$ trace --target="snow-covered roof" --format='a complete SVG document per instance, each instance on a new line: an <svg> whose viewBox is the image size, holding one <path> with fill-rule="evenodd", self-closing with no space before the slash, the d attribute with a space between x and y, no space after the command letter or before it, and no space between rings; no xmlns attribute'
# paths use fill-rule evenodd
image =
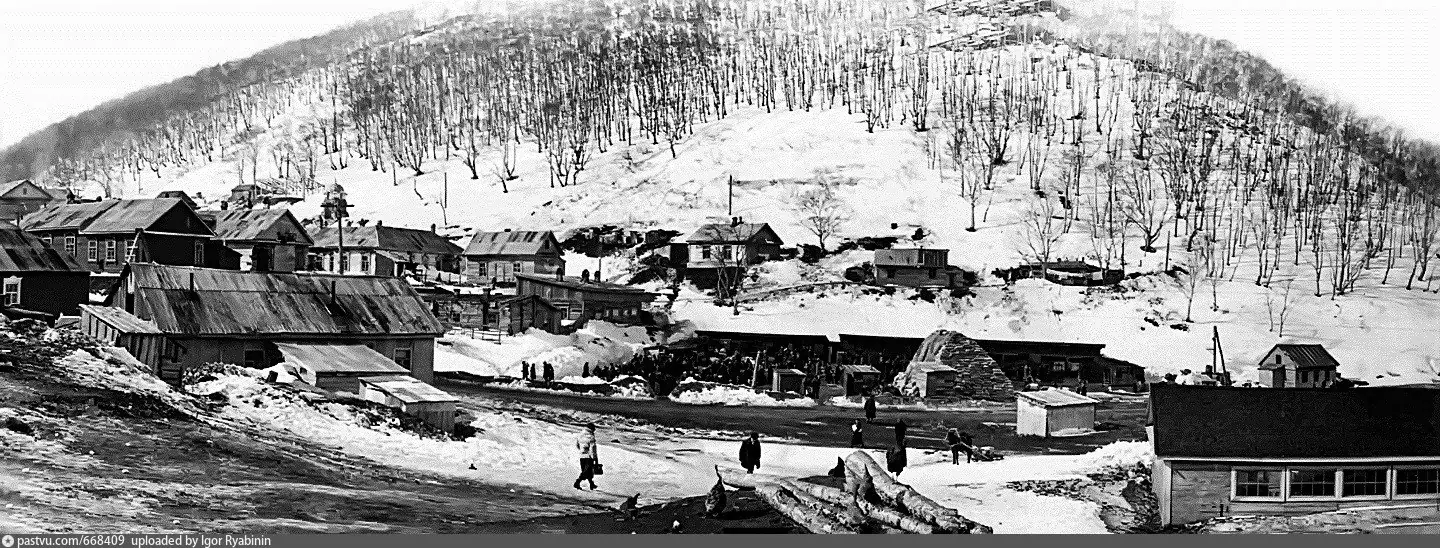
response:
<svg viewBox="0 0 1440 548"><path fill-rule="evenodd" d="M552 255L557 257L561 255L559 243L551 231L505 231L501 232L476 232L464 252L466 256L512 255Z"/></svg>
<svg viewBox="0 0 1440 548"><path fill-rule="evenodd" d="M408 370L376 351L364 345L356 344L280 343L275 343L286 362L305 367L317 373L376 374L396 373L407 374Z"/></svg>
<svg viewBox="0 0 1440 548"><path fill-rule="evenodd" d="M1017 392L1017 397L1048 408L1098 404L1098 400L1067 390L1044 390L1029 392Z"/></svg>
<svg viewBox="0 0 1440 548"><path fill-rule="evenodd" d="M368 385L405 403L438 403L459 401L456 397L450 394L412 377L401 375L383 375L361 378L360 382Z"/></svg>

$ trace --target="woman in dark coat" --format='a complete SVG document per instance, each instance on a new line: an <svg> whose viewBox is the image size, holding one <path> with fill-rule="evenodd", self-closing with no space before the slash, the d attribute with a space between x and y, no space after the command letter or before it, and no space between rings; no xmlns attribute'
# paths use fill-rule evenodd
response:
<svg viewBox="0 0 1440 548"><path fill-rule="evenodd" d="M749 438L743 441L740 447L739 456L740 463L747 471L747 473L753 473L754 469L760 468L761 452L761 447L758 438L758 433L752 432Z"/></svg>
<svg viewBox="0 0 1440 548"><path fill-rule="evenodd" d="M851 448L859 448L863 447L863 428L860 420L856 419L852 425L852 434L850 444Z"/></svg>
<svg viewBox="0 0 1440 548"><path fill-rule="evenodd" d="M904 447L906 444L906 435L907 425L902 419L897 421L894 432L897 446Z"/></svg>
<svg viewBox="0 0 1440 548"><path fill-rule="evenodd" d="M866 398L864 405L864 411L867 422L873 422L876 417L876 403L873 395L871 395Z"/></svg>
<svg viewBox="0 0 1440 548"><path fill-rule="evenodd" d="M887 450L886 458L887 462L887 470L897 477L899 476L907 464L907 459L905 446L903 444Z"/></svg>

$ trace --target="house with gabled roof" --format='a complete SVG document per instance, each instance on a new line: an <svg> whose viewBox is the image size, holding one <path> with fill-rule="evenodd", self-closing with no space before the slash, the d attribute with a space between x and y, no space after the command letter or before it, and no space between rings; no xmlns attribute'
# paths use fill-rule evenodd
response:
<svg viewBox="0 0 1440 548"><path fill-rule="evenodd" d="M477 232L472 238L464 253L465 265L464 273L466 281L473 284L492 284L508 285L516 283L516 274L553 275L563 271L565 263L560 243L552 231L513 231L508 229L500 232Z"/></svg>
<svg viewBox="0 0 1440 548"><path fill-rule="evenodd" d="M127 264L116 292L104 303L136 319L112 324L141 325L165 338L167 349L153 356L159 363L150 363L165 380L178 383L184 371L214 361L261 369L292 360L310 364L329 363L343 389L358 389L356 378L370 373L388 375L406 371L423 382L433 380L434 342L445 330L426 304L405 280L386 276L363 276L310 273L264 273L138 263Z"/></svg>
<svg viewBox="0 0 1440 548"><path fill-rule="evenodd" d="M378 222L367 226L347 226L342 229L338 226L321 228L311 234L312 269L337 273L402 277L409 275L432 280L440 273L458 273L462 249L448 238L430 230L386 226ZM342 258L340 249L343 245L344 251Z"/></svg>
<svg viewBox="0 0 1440 548"><path fill-rule="evenodd" d="M1339 379L1338 367L1340 363L1320 344L1276 344L1262 359L1258 366L1259 372L1259 382L1261 386L1275 388L1300 387L1325 387Z"/></svg>
<svg viewBox="0 0 1440 548"><path fill-rule="evenodd" d="M0 220L11 222L18 224L24 216L44 208L59 201L63 201L63 196L58 197L27 178L0 185Z"/></svg>
<svg viewBox="0 0 1440 548"><path fill-rule="evenodd" d="M52 205L26 216L20 225L23 229L55 248L74 256L91 272L117 274L131 261L213 268L239 269L239 254L216 241L214 232L192 209L178 198L156 199L106 200L94 202Z"/></svg>
<svg viewBox="0 0 1440 548"><path fill-rule="evenodd" d="M214 230L216 239L240 254L240 270L260 272L289 272L308 269L309 250L313 242L306 230L287 208L273 209L234 209L200 212L200 216Z"/></svg>
<svg viewBox="0 0 1440 548"><path fill-rule="evenodd" d="M1415 512L1433 517L1440 500L1440 391L1427 388L1378 387L1341 389L1290 388L1270 390L1251 388L1157 384L1151 388L1147 432L1154 454L1150 482L1158 500L1160 525L1185 524L1228 515L1274 516L1311 514L1363 508L1381 515Z"/></svg>
<svg viewBox="0 0 1440 548"><path fill-rule="evenodd" d="M58 315L73 315L79 313L79 306L87 302L89 297L89 271L71 255L56 250L8 221L0 220L0 281L3 285L0 295L0 305Z"/></svg>
<svg viewBox="0 0 1440 548"><path fill-rule="evenodd" d="M685 276L698 287L706 289L717 286L722 273L727 272L742 271L748 266L780 258L780 247L784 244L777 233L766 223L745 223L741 218L735 218L727 223L712 223L703 225L685 239L686 247L684 262Z"/></svg>

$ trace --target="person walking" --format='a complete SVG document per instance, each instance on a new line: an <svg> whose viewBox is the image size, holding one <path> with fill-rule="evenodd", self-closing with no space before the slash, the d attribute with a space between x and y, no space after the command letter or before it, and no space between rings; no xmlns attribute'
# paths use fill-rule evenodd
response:
<svg viewBox="0 0 1440 548"><path fill-rule="evenodd" d="M867 422L873 422L876 417L877 409L875 399L873 394L869 395L868 394L864 404L864 409L865 417Z"/></svg>
<svg viewBox="0 0 1440 548"><path fill-rule="evenodd" d="M598 462L598 445L595 434L596 430L595 424L586 424L586 430L577 441L576 445L580 455L580 475L573 483L574 489L581 489L581 481L588 481L589 487L592 491L597 487L594 481L594 467Z"/></svg>
<svg viewBox="0 0 1440 548"><path fill-rule="evenodd" d="M747 471L747 473L753 473L754 470L760 468L761 454L761 448L757 432L751 432L750 437L742 442L740 447L739 456L740 463Z"/></svg>
<svg viewBox="0 0 1440 548"><path fill-rule="evenodd" d="M895 438L897 446L904 447L906 444L906 436L907 426L903 419L901 419L896 422L894 429Z"/></svg>
<svg viewBox="0 0 1440 548"><path fill-rule="evenodd" d="M856 419L852 424L852 433L850 443L851 448L863 448L863 427L860 419Z"/></svg>
<svg viewBox="0 0 1440 548"><path fill-rule="evenodd" d="M549 383L553 382L555 373L553 368L549 362L544 362L542 371L543 377L544 382Z"/></svg>
<svg viewBox="0 0 1440 548"><path fill-rule="evenodd" d="M906 447L903 443L895 447L888 450L886 456L887 466L887 470L893 474L897 478L907 465Z"/></svg>
<svg viewBox="0 0 1440 548"><path fill-rule="evenodd" d="M956 429L954 428L950 428L945 437L944 441L951 453L952 459L952 464L959 464L958 460L959 452L962 450L960 445L961 440Z"/></svg>

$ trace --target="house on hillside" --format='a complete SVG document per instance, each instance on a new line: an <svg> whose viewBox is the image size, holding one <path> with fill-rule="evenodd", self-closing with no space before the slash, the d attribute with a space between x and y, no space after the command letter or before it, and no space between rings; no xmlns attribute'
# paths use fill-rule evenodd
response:
<svg viewBox="0 0 1440 548"><path fill-rule="evenodd" d="M1093 265L1081 260L1055 260L1043 265L1037 262L1026 263L1013 268L997 270L993 274L1009 283L1028 278L1040 278L1060 285L1081 286L1097 286L1114 285L1124 279L1124 271L1120 269L1107 269Z"/></svg>
<svg viewBox="0 0 1440 548"><path fill-rule="evenodd" d="M495 284L510 285L516 282L516 274L529 274L550 275L563 270L565 264L560 243L551 231L512 231L508 229L502 232L476 232L464 252L465 266L464 272L466 281L472 284Z"/></svg>
<svg viewBox="0 0 1440 548"><path fill-rule="evenodd" d="M1137 381L1144 381L1144 368L1132 363L1102 356L1104 344L1049 341L976 339L977 343L997 362L1008 377L1018 383L1034 382L1043 385L1075 386L1080 380L1087 384L1087 389L1106 390L1116 387L1133 389Z"/></svg>
<svg viewBox="0 0 1440 548"><path fill-rule="evenodd" d="M309 247L313 242L305 229L288 209L232 209L216 211L203 211L198 214L213 229L216 239L240 254L240 270L260 272L290 272L308 269Z"/></svg>
<svg viewBox="0 0 1440 548"><path fill-rule="evenodd" d="M11 223L0 219L0 280L3 284L0 294L0 306L60 315L78 315L80 305L88 302L90 272L71 255L58 251Z"/></svg>
<svg viewBox="0 0 1440 548"><path fill-rule="evenodd" d="M955 287L964 281L962 270L948 264L948 249L888 249L876 250L873 263L875 271L875 284L883 286L895 285L918 288L925 287L937 287L948 288Z"/></svg>
<svg viewBox="0 0 1440 548"><path fill-rule="evenodd" d="M743 219L735 218L729 223L715 223L703 225L686 238L684 253L672 253L672 261L682 264L687 278L698 287L705 289L716 287L723 273L739 274L748 266L779 258L782 241L776 232L766 223L744 223Z"/></svg>
<svg viewBox="0 0 1440 548"><path fill-rule="evenodd" d="M358 373L395 374L395 365L424 382L432 380L435 341L445 330L408 283L398 278L307 273L263 273L138 263L129 264L122 274L118 291L107 298L106 305L114 308L115 323L134 329L136 325L149 325L162 334L168 347L147 361L167 382L178 382L184 370L207 363L218 362L263 368L291 360L338 364L350 369L331 371L339 378L353 378ZM313 355L331 356L317 362Z"/></svg>
<svg viewBox="0 0 1440 548"><path fill-rule="evenodd" d="M1275 388L1285 388L1289 387L1308 388L1327 387L1331 383L1339 379L1338 369L1339 363L1321 344L1276 344L1262 359L1258 366L1260 386Z"/></svg>
<svg viewBox="0 0 1440 548"><path fill-rule="evenodd" d="M343 228L343 242L340 226L332 226L320 229L311 235L312 269L336 273L401 277L410 275L425 279L435 279L441 272L458 273L462 249L447 238L431 230L390 227L377 222L368 226L348 226ZM342 244L344 249L343 261L339 251Z"/></svg>
<svg viewBox="0 0 1440 548"><path fill-rule="evenodd" d="M64 203L64 196L57 197L29 179L8 182L0 186L0 220L14 223L18 225L25 216L40 210L54 203Z"/></svg>
<svg viewBox="0 0 1440 548"><path fill-rule="evenodd" d="M1226 515L1301 515L1368 506L1378 513L1421 511L1434 515L1440 496L1440 391L1421 388L1293 389L1261 390L1251 388L1209 387L1162 384L1151 388L1148 432L1155 456L1151 477L1162 525L1186 524Z"/></svg>
<svg viewBox="0 0 1440 548"><path fill-rule="evenodd" d="M110 200L49 206L25 217L20 227L53 247L74 256L91 272L110 274L109 281L132 261L181 266L228 269L239 269L240 255L217 240L213 231L192 209L179 199L159 199Z"/></svg>
<svg viewBox="0 0 1440 548"><path fill-rule="evenodd" d="M578 328L591 319L597 319L620 324L640 323L642 310L655 299L656 295L636 288L603 282L598 279L591 279L587 271L579 277L565 276L561 274L546 276L523 274L516 275L518 283L516 290L517 297L538 296L555 306L560 318L573 322L572 326Z"/></svg>

